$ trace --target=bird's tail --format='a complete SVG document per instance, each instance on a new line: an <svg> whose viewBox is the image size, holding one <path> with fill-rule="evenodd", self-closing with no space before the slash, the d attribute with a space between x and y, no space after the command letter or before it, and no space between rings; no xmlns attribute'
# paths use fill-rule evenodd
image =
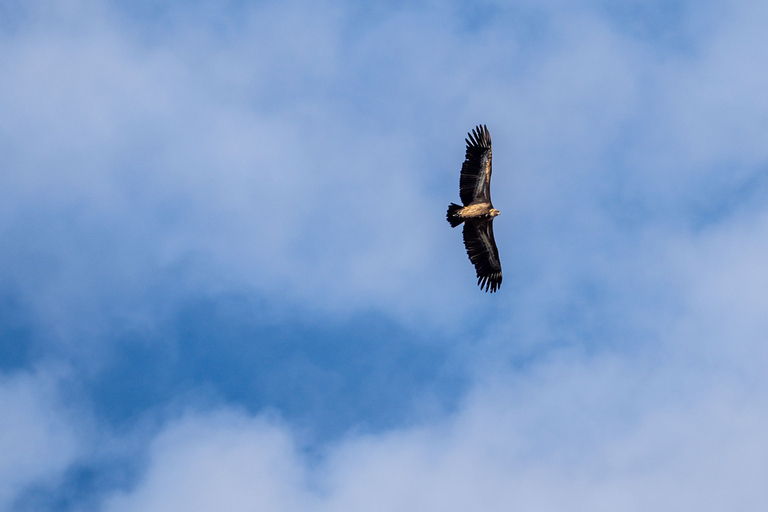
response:
<svg viewBox="0 0 768 512"><path fill-rule="evenodd" d="M455 227L461 224L464 220L463 218L456 215L457 212L463 208L455 203L451 203L448 208L446 217L448 222L451 224L451 227Z"/></svg>

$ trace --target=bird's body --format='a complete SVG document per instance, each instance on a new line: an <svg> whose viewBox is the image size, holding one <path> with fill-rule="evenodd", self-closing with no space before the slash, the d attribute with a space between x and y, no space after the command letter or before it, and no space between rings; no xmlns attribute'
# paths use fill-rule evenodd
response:
<svg viewBox="0 0 768 512"><path fill-rule="evenodd" d="M451 203L446 218L453 228L464 223L463 233L464 243L470 260L475 267L479 286L487 291L494 292L498 290L502 281L501 267L493 232L493 219L501 213L493 207L490 196L491 162L492 155L490 134L486 126L478 126L468 135L465 161L462 166L460 181L460 195L463 206Z"/></svg>
<svg viewBox="0 0 768 512"><path fill-rule="evenodd" d="M471 218L488 218L497 216L500 212L497 209L493 208L491 202L481 203L471 204L465 207L461 207L453 213L453 218L457 220L460 219L464 220Z"/></svg>

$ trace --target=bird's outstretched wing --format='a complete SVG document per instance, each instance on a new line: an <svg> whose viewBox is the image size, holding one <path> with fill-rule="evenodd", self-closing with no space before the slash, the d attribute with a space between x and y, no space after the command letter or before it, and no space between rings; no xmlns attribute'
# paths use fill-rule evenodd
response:
<svg viewBox="0 0 768 512"><path fill-rule="evenodd" d="M474 203L490 202L491 157L492 157L490 133L485 125L481 126L478 125L472 132L468 134L465 160L462 166L460 178L460 197L464 206Z"/></svg>
<svg viewBox="0 0 768 512"><path fill-rule="evenodd" d="M502 274L499 256L493 233L493 219L469 219L465 221L463 231L464 243L470 260L475 267L479 286L486 291L495 292L500 288L502 280Z"/></svg>

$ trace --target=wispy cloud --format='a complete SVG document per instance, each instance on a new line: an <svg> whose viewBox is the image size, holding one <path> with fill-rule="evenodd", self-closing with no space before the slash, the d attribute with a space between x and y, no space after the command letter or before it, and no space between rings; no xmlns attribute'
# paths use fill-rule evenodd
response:
<svg viewBox="0 0 768 512"><path fill-rule="evenodd" d="M0 506L7 509L28 485L39 484L55 485L59 476L71 465L77 462L82 455L90 450L84 438L88 421L75 416L74 411L62 404L62 397L57 388L61 370L41 369L34 372L22 372L3 376L0 382L0 408L3 412L0 416L0 450L4 454L0 463Z"/></svg>

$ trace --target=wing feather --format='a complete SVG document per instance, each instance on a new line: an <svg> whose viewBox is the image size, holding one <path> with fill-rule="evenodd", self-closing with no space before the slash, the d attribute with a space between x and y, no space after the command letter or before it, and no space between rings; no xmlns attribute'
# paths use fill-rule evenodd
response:
<svg viewBox="0 0 768 512"><path fill-rule="evenodd" d="M468 134L465 159L462 167L460 179L460 197L464 206L474 203L486 202L490 203L490 182L492 169L491 164L492 155L490 134L486 126L479 125Z"/></svg>
<svg viewBox="0 0 768 512"><path fill-rule="evenodd" d="M502 274L499 256L493 233L493 219L469 219L464 223L463 233L464 243L470 260L475 267L479 286L486 291L495 292L500 288L502 281Z"/></svg>

